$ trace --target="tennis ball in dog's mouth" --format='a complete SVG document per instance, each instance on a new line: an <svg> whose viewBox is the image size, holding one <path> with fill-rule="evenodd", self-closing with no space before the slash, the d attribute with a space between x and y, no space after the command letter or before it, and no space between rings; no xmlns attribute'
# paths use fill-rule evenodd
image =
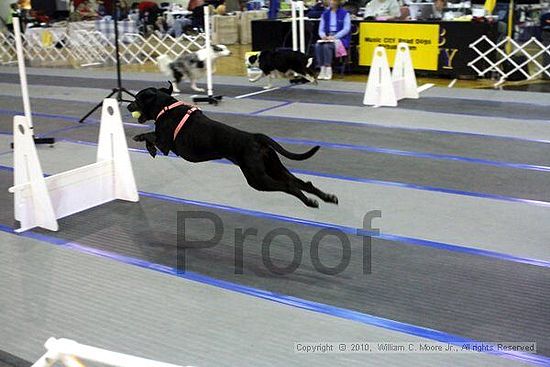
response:
<svg viewBox="0 0 550 367"><path fill-rule="evenodd" d="M141 115L141 112L137 111L133 111L132 113L132 117L136 119L139 119Z"/></svg>

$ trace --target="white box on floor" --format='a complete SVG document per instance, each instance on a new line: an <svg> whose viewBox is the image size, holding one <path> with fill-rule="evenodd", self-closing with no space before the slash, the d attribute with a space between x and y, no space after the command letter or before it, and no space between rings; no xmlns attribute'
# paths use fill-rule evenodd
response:
<svg viewBox="0 0 550 367"><path fill-rule="evenodd" d="M240 44L249 44L252 42L252 38L251 21L259 19L267 19L267 10L254 10L252 11L248 11L241 13L240 22L239 32L240 38Z"/></svg>
<svg viewBox="0 0 550 367"><path fill-rule="evenodd" d="M239 16L235 15L215 15L211 18L212 20L212 43L217 44L222 44L226 45L238 43L239 37L239 32L238 28Z"/></svg>

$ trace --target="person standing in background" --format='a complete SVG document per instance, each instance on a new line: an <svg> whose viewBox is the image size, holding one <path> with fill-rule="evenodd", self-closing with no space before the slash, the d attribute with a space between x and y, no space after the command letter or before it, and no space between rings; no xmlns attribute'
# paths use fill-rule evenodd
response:
<svg viewBox="0 0 550 367"><path fill-rule="evenodd" d="M31 0L17 0L17 5L19 9L19 14L21 21L22 30L26 30L27 20L29 15L31 10L32 10L31 4Z"/></svg>
<svg viewBox="0 0 550 367"><path fill-rule="evenodd" d="M188 4L188 6L187 10L190 11L194 11L197 7L205 5L204 0L190 0Z"/></svg>
<svg viewBox="0 0 550 367"><path fill-rule="evenodd" d="M6 21L6 25L9 31L12 33L14 32L13 19L14 16L19 16L19 11L18 4L16 3L12 3L11 5L10 3L10 8Z"/></svg>
<svg viewBox="0 0 550 367"><path fill-rule="evenodd" d="M316 46L316 53L317 63L320 68L318 79L328 80L332 79L332 62L336 52L336 47L342 46L347 50L349 49L351 37L350 33L351 27L351 18L349 13L341 7L341 0L330 0L330 7L324 11L321 16L318 33L320 39ZM341 42L341 45L335 44Z"/></svg>

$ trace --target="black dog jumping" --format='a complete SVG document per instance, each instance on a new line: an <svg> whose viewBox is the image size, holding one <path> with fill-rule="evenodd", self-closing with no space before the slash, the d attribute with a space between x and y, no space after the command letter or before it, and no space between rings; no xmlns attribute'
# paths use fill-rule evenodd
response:
<svg viewBox="0 0 550 367"><path fill-rule="evenodd" d="M166 156L171 151L189 162L200 162L225 158L239 166L250 186L259 191L281 191L295 196L308 206L317 208L319 205L317 201L306 196L303 192L315 195L326 202L337 204L339 199L334 195L325 193L316 188L311 182L305 182L289 172L279 159L277 153L293 160L305 160L313 156L321 147L316 146L304 153L293 153L288 151L268 136L246 132L210 119L193 106L180 102L171 96L173 90L171 84L169 89L148 88L141 91L135 96L135 101L129 104L128 110L139 115L138 122L143 123L149 120L155 120L155 131L137 135L133 139L139 142L144 141L151 156L155 157L158 149Z"/></svg>

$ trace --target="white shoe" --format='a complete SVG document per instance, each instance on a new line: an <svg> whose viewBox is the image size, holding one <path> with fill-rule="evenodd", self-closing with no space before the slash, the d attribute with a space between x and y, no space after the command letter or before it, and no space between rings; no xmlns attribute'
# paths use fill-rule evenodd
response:
<svg viewBox="0 0 550 367"><path fill-rule="evenodd" d="M327 80L331 80L332 78L332 67L326 67L326 70L324 79Z"/></svg>
<svg viewBox="0 0 550 367"><path fill-rule="evenodd" d="M321 80L325 79L326 75L326 68L325 66L321 66L320 72L317 77L317 79Z"/></svg>

